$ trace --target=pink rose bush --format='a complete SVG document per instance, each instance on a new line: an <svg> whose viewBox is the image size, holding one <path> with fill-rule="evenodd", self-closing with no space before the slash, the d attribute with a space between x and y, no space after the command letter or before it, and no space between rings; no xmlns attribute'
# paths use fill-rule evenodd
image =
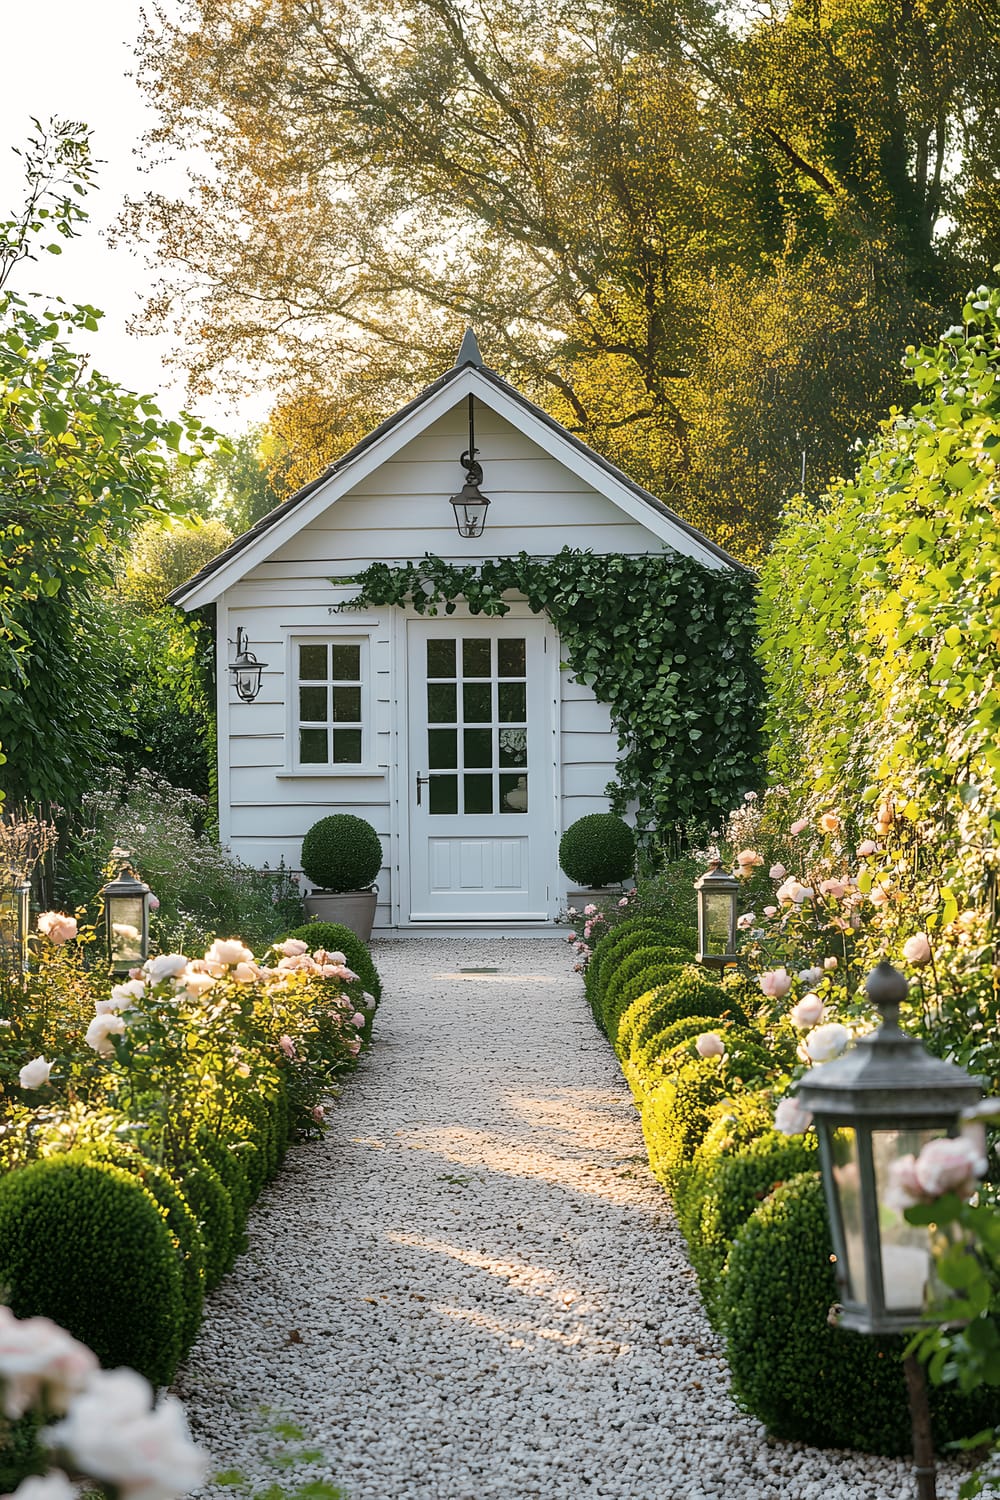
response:
<svg viewBox="0 0 1000 1500"><path fill-rule="evenodd" d="M986 1175L987 1163L980 1147L967 1136L937 1138L927 1143L915 1158L911 1153L890 1163L889 1175L891 1195L897 1204L904 1207L933 1201L946 1192L954 1193L963 1200L971 1199L978 1188L979 1179Z"/></svg>
<svg viewBox="0 0 1000 1500"><path fill-rule="evenodd" d="M37 929L55 946L61 946L77 937L78 933L78 927L76 919L65 914L53 911L49 911L40 915L37 921Z"/></svg>

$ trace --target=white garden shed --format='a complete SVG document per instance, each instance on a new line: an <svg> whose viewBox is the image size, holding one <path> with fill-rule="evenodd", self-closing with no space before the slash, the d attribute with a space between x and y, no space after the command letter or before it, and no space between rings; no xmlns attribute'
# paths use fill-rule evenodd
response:
<svg viewBox="0 0 1000 1500"><path fill-rule="evenodd" d="M552 924L566 898L556 852L562 831L584 813L607 810L606 785L615 773L617 742L607 707L560 665L560 643L551 621L514 599L505 618L474 617L460 603L452 615L428 618L405 606L339 611L359 590L349 580L374 562L417 561L427 553L464 565L523 552L550 558L568 544L600 555L681 552L713 570L739 567L736 561L482 364L475 337L467 334L455 366L239 539L170 597L185 610L216 606L219 818L221 840L251 865L298 869L302 837L316 820L334 811L353 812L374 824L384 847L375 929ZM461 454L469 445L470 396L483 489L492 501L482 536L460 536L449 500L463 485ZM265 665L260 694L250 703L237 698L228 669L239 630Z"/></svg>

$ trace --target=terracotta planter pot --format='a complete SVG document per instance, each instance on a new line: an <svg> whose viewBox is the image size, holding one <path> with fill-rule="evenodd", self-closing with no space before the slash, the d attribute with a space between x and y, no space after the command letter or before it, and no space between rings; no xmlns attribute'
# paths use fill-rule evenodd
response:
<svg viewBox="0 0 1000 1500"><path fill-rule="evenodd" d="M370 890L338 893L315 891L304 897L305 910L308 916L327 922L339 923L353 932L366 943L370 940L377 902L377 890Z"/></svg>

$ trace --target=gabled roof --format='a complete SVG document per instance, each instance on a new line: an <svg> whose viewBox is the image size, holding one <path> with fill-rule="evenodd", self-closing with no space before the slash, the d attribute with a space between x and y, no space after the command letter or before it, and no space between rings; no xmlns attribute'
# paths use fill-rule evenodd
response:
<svg viewBox="0 0 1000 1500"><path fill-rule="evenodd" d="M484 364L473 331L467 330L455 365L364 437L316 478L274 509L209 562L194 577L171 592L166 602L190 609L209 603L386 458L470 392L536 440L555 458L585 477L592 487L619 505L669 545L682 538L689 544L681 548L709 566L750 570L573 434ZM324 489L330 492L319 502L309 505ZM290 524L297 512L302 514L298 524Z"/></svg>

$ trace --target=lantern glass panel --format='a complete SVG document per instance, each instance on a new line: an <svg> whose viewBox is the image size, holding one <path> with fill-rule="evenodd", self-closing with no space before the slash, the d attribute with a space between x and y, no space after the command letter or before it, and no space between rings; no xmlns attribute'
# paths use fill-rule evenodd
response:
<svg viewBox="0 0 1000 1500"><path fill-rule="evenodd" d="M857 1136L853 1128L844 1128L837 1131L833 1140L833 1177L839 1200L846 1264L840 1268L840 1278L847 1296L851 1301L861 1304L868 1303L868 1289L864 1250L863 1214Z"/></svg>
<svg viewBox="0 0 1000 1500"><path fill-rule="evenodd" d="M713 955L723 955L731 952L731 934L732 898L726 891L703 891L704 911L704 952Z"/></svg>
<svg viewBox="0 0 1000 1500"><path fill-rule="evenodd" d="M142 896L111 896L110 901L110 927L109 934L111 959L114 964L139 964L143 962L143 933L144 917Z"/></svg>
<svg viewBox="0 0 1000 1500"><path fill-rule="evenodd" d="M10 890L2 890L0 894L0 945L12 952L19 948L18 909L19 903L17 893Z"/></svg>
<svg viewBox="0 0 1000 1500"><path fill-rule="evenodd" d="M932 1264L928 1230L924 1227L909 1225L902 1212L909 1202L901 1193L893 1166L902 1158L918 1155L925 1144L942 1132L929 1129L884 1129L872 1131L872 1154L878 1192L880 1246L885 1308L887 1312L920 1311L923 1307Z"/></svg>

